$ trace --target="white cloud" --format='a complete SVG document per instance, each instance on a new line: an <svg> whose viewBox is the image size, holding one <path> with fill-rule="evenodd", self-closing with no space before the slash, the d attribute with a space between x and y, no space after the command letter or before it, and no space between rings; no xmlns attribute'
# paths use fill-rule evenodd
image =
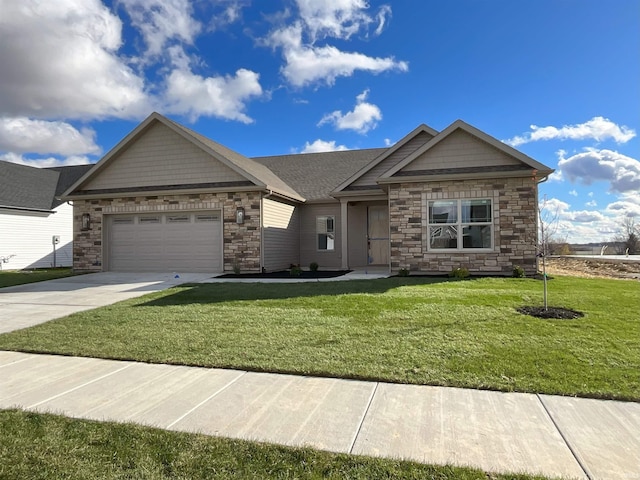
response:
<svg viewBox="0 0 640 480"><path fill-rule="evenodd" d="M181 43L193 44L195 38L202 28L201 24L192 17L193 10L191 1L185 0L118 0L124 8L131 19L132 25L140 31L147 46L146 55L153 57L160 55L168 42L175 40Z"/></svg>
<svg viewBox="0 0 640 480"><path fill-rule="evenodd" d="M610 183L610 191L615 192L624 192L640 190L640 161L611 150L600 150L589 148L583 152L564 159L565 151L558 152L559 160L558 167L570 181L579 181L587 186L595 181L606 181Z"/></svg>
<svg viewBox="0 0 640 480"><path fill-rule="evenodd" d="M594 200L588 201L590 202L585 203L585 206L590 207L592 208L597 206L597 202Z"/></svg>
<svg viewBox="0 0 640 480"><path fill-rule="evenodd" d="M365 31L371 23L376 23L374 17L367 13L368 5L364 0L334 0L330 2L319 2L315 0L298 0L299 18L288 25L275 29L264 42L265 45L282 49L285 65L280 69L283 75L293 86L300 87L316 83L332 85L338 77L353 75L355 71L365 71L375 74L390 70L408 71L408 62L397 61L392 57L371 57L359 52L345 52L332 45L317 45L318 41L329 37L346 40L359 31ZM390 6L382 6L376 15L378 24L376 34L381 33L386 20L391 14Z"/></svg>
<svg viewBox="0 0 640 480"><path fill-rule="evenodd" d="M605 220L606 218L603 214L597 211L591 211L585 210L581 211L563 212L563 219L568 220L579 223L586 223L597 222Z"/></svg>
<svg viewBox="0 0 640 480"><path fill-rule="evenodd" d="M568 192L570 196L571 195L576 197L578 196L578 192L574 189L575 190L572 190Z"/></svg>
<svg viewBox="0 0 640 480"><path fill-rule="evenodd" d="M240 69L232 76L203 77L195 74L188 70L175 69L167 78L167 88L165 96L166 108L168 112L189 116L193 122L201 115L214 116L225 119L251 123L252 119L244 113L246 101L263 93L259 81L259 75L251 70Z"/></svg>
<svg viewBox="0 0 640 480"><path fill-rule="evenodd" d="M0 160L18 164L41 168L65 166L88 164L93 162L88 157L84 156L71 156L64 158L47 157L45 158L26 158L21 155L13 153L6 153L4 154L0 154Z"/></svg>
<svg viewBox="0 0 640 480"><path fill-rule="evenodd" d="M312 43L319 39L327 36L336 38L347 39L361 30L366 28L377 19L378 23L375 32L379 35L382 31L387 19L391 12L389 5L383 5L374 17L367 12L369 6L365 0L335 0L329 1L307 0L296 0L300 15L308 31Z"/></svg>
<svg viewBox="0 0 640 480"><path fill-rule="evenodd" d="M95 143L96 131L86 128L78 130L67 122L34 120L23 117L9 118L0 118L0 151L9 151L15 153L30 153L67 155L92 154L96 155L101 153L101 148Z"/></svg>
<svg viewBox="0 0 640 480"><path fill-rule="evenodd" d="M344 114L340 111L335 111L324 116L317 125L319 126L326 123L331 123L339 130L353 130L359 133L364 134L377 126L377 122L383 118L380 109L376 105L366 102L369 90L366 90L356 97L356 105L353 110Z"/></svg>
<svg viewBox="0 0 640 480"><path fill-rule="evenodd" d="M0 66L0 85L0 112L11 117L52 118L141 117L150 109L144 82L117 54L122 42L122 22L97 0L61 0L53 2L0 0Z"/></svg>
<svg viewBox="0 0 640 480"><path fill-rule="evenodd" d="M394 142L390 141L392 140L388 138L385 138L384 141L385 146L391 146Z"/></svg>
<svg viewBox="0 0 640 480"><path fill-rule="evenodd" d="M505 143L515 147L527 143L535 141L556 139L561 140L595 140L599 142L610 139L618 143L625 143L636 136L636 131L625 126L620 126L608 119L598 116L584 123L575 125L566 125L560 128L552 126L543 127L539 127L535 125L530 125L532 131L505 141Z"/></svg>
<svg viewBox="0 0 640 480"><path fill-rule="evenodd" d="M334 151L341 151L348 150L347 146L341 145L336 145L336 141L325 141L320 139L316 139L313 143L306 142L304 147L301 153L314 153Z"/></svg>

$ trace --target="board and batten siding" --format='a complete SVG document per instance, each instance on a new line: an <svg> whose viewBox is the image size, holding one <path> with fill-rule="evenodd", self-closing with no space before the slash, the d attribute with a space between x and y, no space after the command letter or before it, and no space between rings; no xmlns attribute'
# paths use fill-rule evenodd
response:
<svg viewBox="0 0 640 480"><path fill-rule="evenodd" d="M313 262L317 262L320 268L335 270L340 270L342 260L341 247L341 212L340 203L336 203L318 204L308 204L300 206L300 263L302 267L307 267ZM318 216L326 216L330 215L335 217L334 226L335 230L334 251L324 251L318 250L317 230L316 220Z"/></svg>
<svg viewBox="0 0 640 480"><path fill-rule="evenodd" d="M82 187L87 190L117 188L182 185L221 182L242 181L247 180L229 167L214 158L164 125L156 123L146 131L134 142L114 159L92 180Z"/></svg>
<svg viewBox="0 0 640 480"><path fill-rule="evenodd" d="M520 161L486 143L464 131L457 130L403 168L402 172L421 171L435 169L516 165L520 164Z"/></svg>
<svg viewBox="0 0 640 480"><path fill-rule="evenodd" d="M270 272L288 269L291 264L300 264L300 227L298 207L269 198L262 198L263 229L263 243L264 251L263 265L266 271Z"/></svg>
<svg viewBox="0 0 640 480"><path fill-rule="evenodd" d="M351 184L351 186L377 186L376 180L382 175L396 165L402 160L421 147L434 137L426 132L420 132L414 137L384 160L363 175Z"/></svg>
<svg viewBox="0 0 640 480"><path fill-rule="evenodd" d="M60 242L56 247L56 266L71 266L73 259L72 243L73 239L73 210L71 206L65 203L54 209L54 213L34 212L10 210L0 210L0 256L8 259L0 266L5 270L12 270L32 268L50 268L54 266L52 237L56 235L60 236Z"/></svg>

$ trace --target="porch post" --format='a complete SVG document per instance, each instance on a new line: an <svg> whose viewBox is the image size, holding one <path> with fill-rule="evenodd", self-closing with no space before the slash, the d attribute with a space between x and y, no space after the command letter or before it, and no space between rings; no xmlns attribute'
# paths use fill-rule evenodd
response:
<svg viewBox="0 0 640 480"><path fill-rule="evenodd" d="M349 268L348 253L348 211L348 203L347 199L343 198L341 200L341 254L341 268L345 270Z"/></svg>

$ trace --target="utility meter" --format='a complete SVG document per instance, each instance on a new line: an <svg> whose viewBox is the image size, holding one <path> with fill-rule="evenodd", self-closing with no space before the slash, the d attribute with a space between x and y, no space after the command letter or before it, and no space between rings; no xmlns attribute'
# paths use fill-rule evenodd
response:
<svg viewBox="0 0 640 480"><path fill-rule="evenodd" d="M52 237L52 241L53 245L56 245L60 243L60 237L59 235L55 235Z"/></svg>

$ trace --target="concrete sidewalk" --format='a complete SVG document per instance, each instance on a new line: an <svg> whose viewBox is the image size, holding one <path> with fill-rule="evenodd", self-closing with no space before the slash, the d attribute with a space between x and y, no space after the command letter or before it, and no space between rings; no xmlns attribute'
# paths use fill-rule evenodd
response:
<svg viewBox="0 0 640 480"><path fill-rule="evenodd" d="M426 463L468 465L492 472L523 472L565 478L640 479L640 404L543 395L497 392L246 372L242 371L146 364L86 358L39 355L0 351L0 407L57 413L73 417L145 424L171 430L193 432L294 446L307 446L336 452L408 459Z"/></svg>

